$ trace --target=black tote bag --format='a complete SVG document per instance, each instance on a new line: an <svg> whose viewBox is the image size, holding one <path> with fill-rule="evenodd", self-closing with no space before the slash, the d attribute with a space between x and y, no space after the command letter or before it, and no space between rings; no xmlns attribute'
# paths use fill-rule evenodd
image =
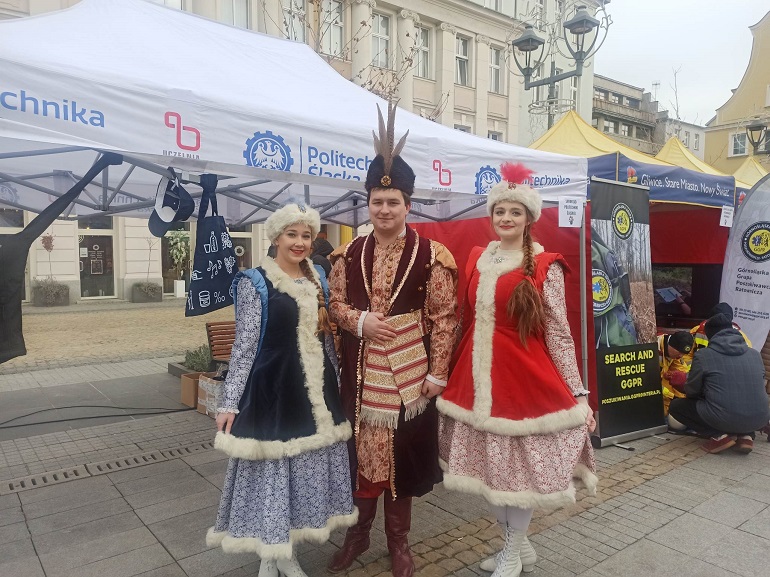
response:
<svg viewBox="0 0 770 577"><path fill-rule="evenodd" d="M216 193L217 175L203 174L200 182L203 189L198 216L196 245L186 307L185 316L199 316L232 305L233 301L231 286L238 269L232 241L225 224L224 218L218 215ZM206 216L210 204L212 209L212 216Z"/></svg>

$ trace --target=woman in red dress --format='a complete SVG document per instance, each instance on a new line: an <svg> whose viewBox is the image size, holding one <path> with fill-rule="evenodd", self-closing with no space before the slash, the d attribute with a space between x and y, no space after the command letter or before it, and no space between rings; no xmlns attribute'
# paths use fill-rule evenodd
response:
<svg viewBox="0 0 770 577"><path fill-rule="evenodd" d="M505 532L505 542L501 553L483 562L480 568L494 572L493 577L516 577L533 570L537 555L525 536L535 507L556 508L576 501L573 477L580 478L592 494L596 488L595 464L589 436L596 426L580 377L566 314L563 256L545 252L542 246L532 240L529 228L541 215L542 200L538 192L523 183L532 173L520 165L505 164L502 168L503 180L490 190L487 203L493 226L500 240L472 251L466 272L468 280L464 334L454 360L454 367L438 405L440 416L440 456L446 488L484 496Z"/></svg>

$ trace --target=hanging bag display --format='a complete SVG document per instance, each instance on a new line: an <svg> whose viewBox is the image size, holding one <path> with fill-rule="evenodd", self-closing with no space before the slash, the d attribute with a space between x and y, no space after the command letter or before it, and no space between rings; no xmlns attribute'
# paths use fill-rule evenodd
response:
<svg viewBox="0 0 770 577"><path fill-rule="evenodd" d="M231 291L232 282L238 270L233 245L225 224L224 218L218 215L216 193L217 175L203 174L200 183L203 190L198 216L196 242L191 278L186 307L185 316L195 316L205 314L232 305L234 300ZM206 216L210 203L212 210L212 216Z"/></svg>

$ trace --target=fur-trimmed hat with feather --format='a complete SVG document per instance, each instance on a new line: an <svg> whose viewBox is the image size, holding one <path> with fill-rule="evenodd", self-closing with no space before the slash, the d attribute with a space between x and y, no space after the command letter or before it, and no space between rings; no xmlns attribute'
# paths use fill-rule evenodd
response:
<svg viewBox="0 0 770 577"><path fill-rule="evenodd" d="M399 156L403 149L409 132L407 131L396 144L395 139L395 123L396 103L388 103L388 119L386 124L379 106L377 104L379 135L373 131L375 153L375 157L368 168L365 186L368 193L377 188L396 188L411 197L414 191L415 174L411 167Z"/></svg>
<svg viewBox="0 0 770 577"><path fill-rule="evenodd" d="M320 229L320 214L315 209L300 203L294 201L290 201L272 214L265 222L266 233L271 244L281 235L285 228L291 225L299 223L307 225L311 230L312 239L314 241Z"/></svg>
<svg viewBox="0 0 770 577"><path fill-rule="evenodd" d="M536 222L540 218L542 207L542 199L539 193L526 183L534 173L522 164L504 163L501 167L502 180L490 189L487 198L487 209L491 217L495 205L501 201L518 202L526 207L532 218L532 222Z"/></svg>

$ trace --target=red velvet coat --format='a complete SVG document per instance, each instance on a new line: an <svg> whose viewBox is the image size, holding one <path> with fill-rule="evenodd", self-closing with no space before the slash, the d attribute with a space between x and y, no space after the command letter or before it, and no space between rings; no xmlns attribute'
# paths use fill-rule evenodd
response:
<svg viewBox="0 0 770 577"><path fill-rule="evenodd" d="M585 422L586 409L579 405L551 359L543 334L529 336L526 347L521 343L516 322L507 316L507 303L514 288L524 277L522 268L511 270L512 264L505 262L496 262L487 254L479 255L478 251L470 257L479 261L470 274L465 312L467 328L454 358L454 367L438 407L440 412L480 429L500 434L516 435L543 434L575 427ZM542 293L549 267L556 262L565 266L561 254L541 253L536 256L535 286Z"/></svg>

